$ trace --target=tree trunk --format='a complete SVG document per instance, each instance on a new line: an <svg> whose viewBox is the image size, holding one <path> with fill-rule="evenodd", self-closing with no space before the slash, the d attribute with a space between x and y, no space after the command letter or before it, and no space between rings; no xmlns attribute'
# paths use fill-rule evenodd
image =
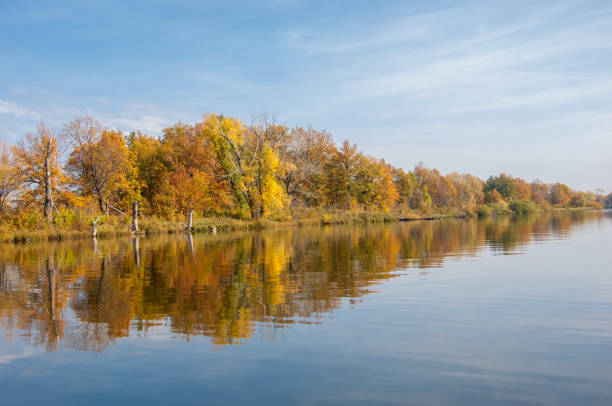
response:
<svg viewBox="0 0 612 406"><path fill-rule="evenodd" d="M138 205L139 201L134 201L133 204L132 224L132 231L136 233L137 231L138 233L138 224L137 220L138 210Z"/></svg>
<svg viewBox="0 0 612 406"><path fill-rule="evenodd" d="M50 156L49 145L47 145L47 152L45 156L44 168L45 172L44 185L45 194L44 203L44 215L47 222L51 222L52 218L52 201L51 190L50 167Z"/></svg>
<svg viewBox="0 0 612 406"><path fill-rule="evenodd" d="M95 239L97 235L97 224L100 219L100 216L99 216L94 220L92 222L92 237Z"/></svg>
<svg viewBox="0 0 612 406"><path fill-rule="evenodd" d="M99 208L101 213L106 214L105 209L104 201L103 201L102 197L98 197Z"/></svg>
<svg viewBox="0 0 612 406"><path fill-rule="evenodd" d="M186 228L188 232L191 232L192 228L193 220L193 208L190 208L188 214L188 221L187 226Z"/></svg>
<svg viewBox="0 0 612 406"><path fill-rule="evenodd" d="M255 202L253 198L252 194L248 189L245 193L245 197L250 210L251 218L255 219L259 218L259 211L255 206Z"/></svg>

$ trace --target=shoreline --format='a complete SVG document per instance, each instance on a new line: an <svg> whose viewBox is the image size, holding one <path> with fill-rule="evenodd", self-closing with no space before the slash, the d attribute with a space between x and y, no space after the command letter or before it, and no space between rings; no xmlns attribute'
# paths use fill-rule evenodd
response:
<svg viewBox="0 0 612 406"><path fill-rule="evenodd" d="M329 213L319 213L315 216L285 220L275 220L261 219L255 220L226 217L207 217L196 219L191 230L192 234L257 230L276 228L312 226L372 224L457 219L481 218L503 216L515 216L526 215L512 212L502 212L481 216L476 213L449 213L397 215L388 213L338 211ZM92 239L91 228L82 224L72 229L68 229L53 225L47 227L28 230L20 230L0 229L0 243L25 244L35 242ZM129 229L129 225L125 218L119 219L115 217L112 222L104 223L99 226L96 238L101 239L138 235L147 236L186 233L185 224L154 218L139 218L140 228L139 233L134 233ZM527 214L550 212L603 211L588 207L578 208L554 208L550 210L539 210Z"/></svg>

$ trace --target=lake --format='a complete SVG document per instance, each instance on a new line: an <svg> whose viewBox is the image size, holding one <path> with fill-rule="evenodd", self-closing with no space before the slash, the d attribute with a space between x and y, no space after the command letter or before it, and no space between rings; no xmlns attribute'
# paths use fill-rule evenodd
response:
<svg viewBox="0 0 612 406"><path fill-rule="evenodd" d="M422 221L392 224L269 229L257 232L181 235L0 246L0 392L2 405L58 404L67 405L265 404L530 405L612 405L612 212L543 212L525 217Z"/></svg>

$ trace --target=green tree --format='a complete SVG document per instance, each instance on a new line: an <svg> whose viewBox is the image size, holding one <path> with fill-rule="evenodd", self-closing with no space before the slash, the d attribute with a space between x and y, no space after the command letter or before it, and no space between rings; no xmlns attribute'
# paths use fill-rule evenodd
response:
<svg viewBox="0 0 612 406"><path fill-rule="evenodd" d="M492 176L488 178L484 187L484 193L491 192L494 190L498 192L506 201L514 197L516 191L516 187L513 181L513 178L505 174L501 174L498 176Z"/></svg>

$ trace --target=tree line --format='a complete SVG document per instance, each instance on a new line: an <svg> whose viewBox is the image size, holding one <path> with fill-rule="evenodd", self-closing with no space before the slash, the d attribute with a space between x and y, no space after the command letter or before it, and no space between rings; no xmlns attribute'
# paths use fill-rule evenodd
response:
<svg viewBox="0 0 612 406"><path fill-rule="evenodd" d="M0 209L4 214L30 215L41 214L43 221L50 222L60 215L60 210L81 210L106 214L125 213L134 201L140 201L143 214L166 218L187 215L191 210L203 216L228 216L240 218L286 220L301 210L325 208L386 212L400 216L412 213L486 214L507 211L521 212L558 207L594 207L612 206L612 194L576 191L561 183L549 184L538 181L531 182L504 174L493 176L484 181L472 175L453 173L446 175L420 164L408 171L389 165L386 161L364 153L348 140L337 146L329 132L308 127L287 127L265 117L247 126L237 118L216 114L207 114L202 121L194 124L178 123L163 130L161 137L153 137L137 131L126 134L104 126L92 116L76 117L55 134L42 121L35 132L25 135L17 145L0 150Z"/></svg>

